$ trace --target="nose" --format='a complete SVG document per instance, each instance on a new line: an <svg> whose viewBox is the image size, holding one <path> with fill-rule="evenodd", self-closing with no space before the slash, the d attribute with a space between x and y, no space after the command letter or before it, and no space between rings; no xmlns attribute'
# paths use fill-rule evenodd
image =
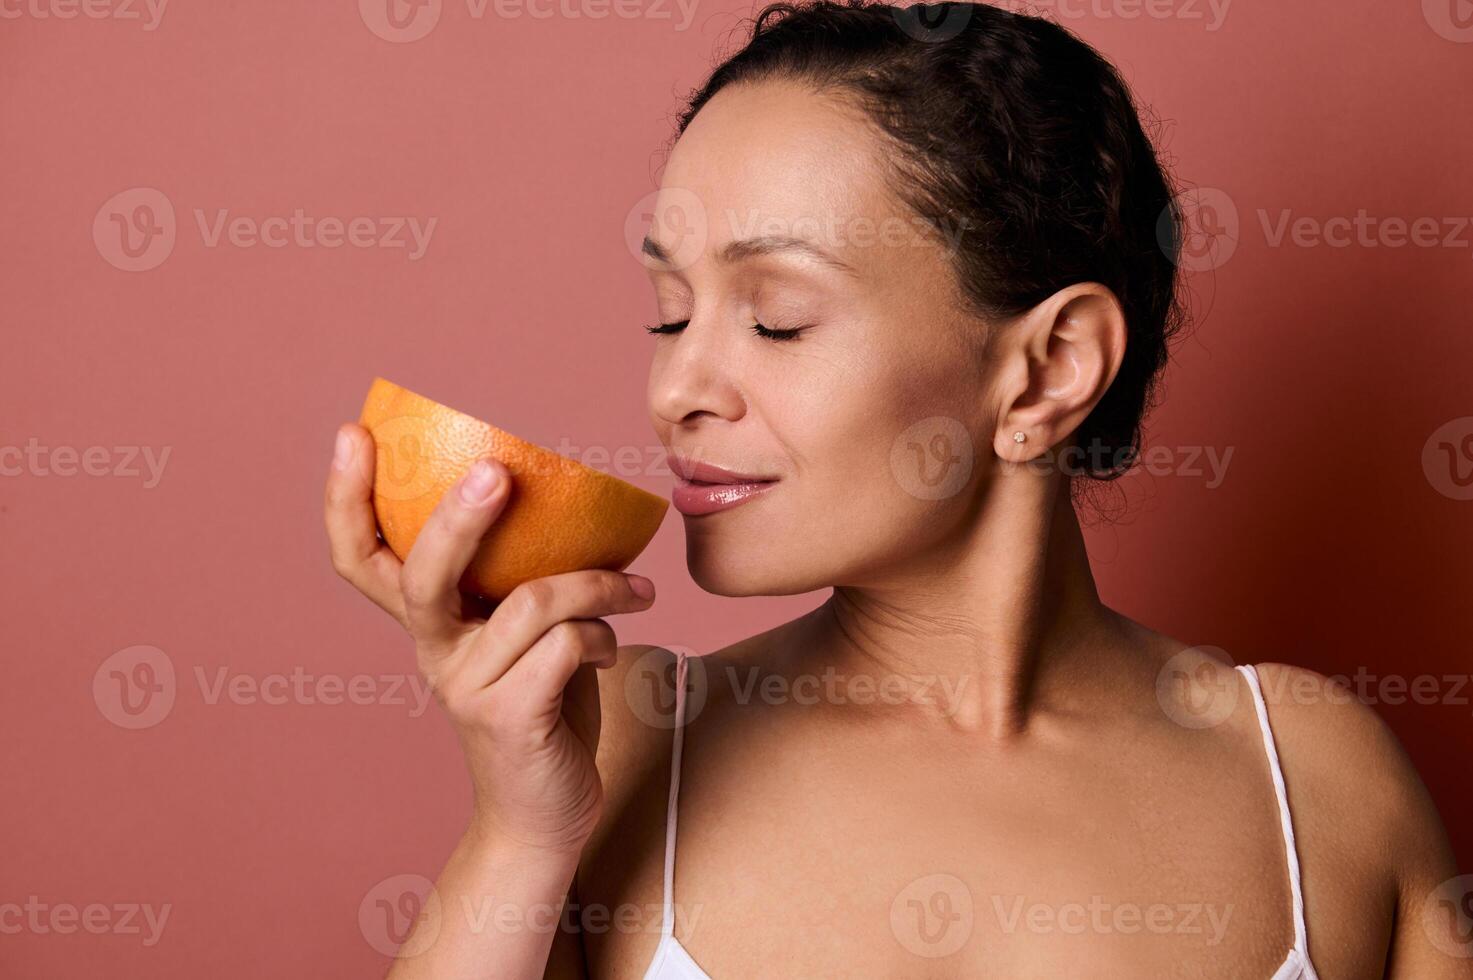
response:
<svg viewBox="0 0 1473 980"><path fill-rule="evenodd" d="M703 320L695 316L680 333L660 340L651 369L648 395L651 411L662 421L672 426L692 425L703 419L739 420L745 412L745 400L736 382L733 352L725 348L722 342L720 324L708 318Z"/></svg>

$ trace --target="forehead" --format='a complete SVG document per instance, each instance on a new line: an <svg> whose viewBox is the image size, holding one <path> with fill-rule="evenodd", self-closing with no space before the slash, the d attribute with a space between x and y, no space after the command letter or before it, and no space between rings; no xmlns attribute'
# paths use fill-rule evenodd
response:
<svg viewBox="0 0 1473 980"><path fill-rule="evenodd" d="M916 219L887 185L886 144L857 107L793 81L742 85L722 90L697 113L672 150L655 204L650 239L682 249L685 265L695 260L697 252L714 252L734 240L774 236L808 240L857 267L876 261L874 253L918 231Z"/></svg>

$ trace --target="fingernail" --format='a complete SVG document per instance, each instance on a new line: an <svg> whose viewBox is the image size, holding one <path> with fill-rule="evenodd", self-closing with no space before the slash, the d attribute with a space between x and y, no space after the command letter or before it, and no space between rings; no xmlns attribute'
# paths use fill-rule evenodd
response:
<svg viewBox="0 0 1473 980"><path fill-rule="evenodd" d="M631 590L639 597L646 600L652 600L655 595L654 582L642 576L630 574L628 578Z"/></svg>
<svg viewBox="0 0 1473 980"><path fill-rule="evenodd" d="M348 464L352 455L352 442L346 431L340 429L336 436L333 460L334 469L343 470Z"/></svg>
<svg viewBox="0 0 1473 980"><path fill-rule="evenodd" d="M467 504L473 506L481 506L487 503L499 482L498 474L487 460L479 460L471 468L461 487L461 498Z"/></svg>

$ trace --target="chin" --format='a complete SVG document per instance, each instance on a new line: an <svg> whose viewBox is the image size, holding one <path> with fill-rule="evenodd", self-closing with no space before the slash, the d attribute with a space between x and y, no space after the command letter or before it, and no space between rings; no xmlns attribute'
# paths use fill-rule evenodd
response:
<svg viewBox="0 0 1473 980"><path fill-rule="evenodd" d="M718 547L714 540L705 540L687 533L687 565L692 578L700 588L711 594L728 597L797 595L827 587L831 583L822 580L822 576L795 574L796 566L779 550L750 542L751 548Z"/></svg>

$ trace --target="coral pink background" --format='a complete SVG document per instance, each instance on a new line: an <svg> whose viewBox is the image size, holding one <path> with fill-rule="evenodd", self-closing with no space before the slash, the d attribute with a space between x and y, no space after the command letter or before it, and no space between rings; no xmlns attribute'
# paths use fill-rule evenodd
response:
<svg viewBox="0 0 1473 980"><path fill-rule="evenodd" d="M698 1L689 27L670 0L598 19L589 0L542 19L521 8L435 0L422 15L440 18L420 40L403 41L372 2L170 3L155 30L128 19L42 16L66 4L31 0L0 27L0 128L5 144L0 447L106 447L111 475L65 475L34 464L0 477L4 651L0 903L170 905L160 942L132 934L3 934L0 974L134 978L380 975L388 962L359 923L359 906L386 878L435 873L462 825L468 793L456 741L434 708L210 695L219 677L400 675L413 668L405 636L334 577L326 557L319 496L335 425L355 416L370 378L379 373L549 446L651 447L643 400L651 294L626 245L626 219L651 189L678 95L697 82L747 7ZM1236 254L1193 281L1201 324L1181 349L1150 436L1154 445L1234 450L1222 485L1184 474L1129 479L1125 520L1090 532L1103 592L1112 605L1185 640L1224 647L1238 660L1290 660L1328 673L1467 674L1473 509L1429 443L1439 428L1471 467L1473 232L1455 246L1270 244L1280 214L1452 219L1473 215L1473 131L1465 123L1473 50L1450 1L1234 4L1218 26L1205 0L1148 9L1126 0L1044 4L1110 56L1166 122L1167 153L1186 182L1218 190L1238 213ZM621 639L709 649L809 608L823 596L728 601L703 594L686 577L679 517L673 514L636 568L657 579L662 597L653 613L623 621ZM1435 794L1464 862L1473 854L1467 762L1473 750L1473 713L1463 704L1379 704ZM437 218L422 258L400 248L209 243L194 215L224 210L232 217ZM121 727L103 661L138 645L154 678L173 670L175 700L156 725ZM111 214L164 228L160 199L175 211L172 252L128 257ZM126 446L170 451L158 484L122 473ZM662 492L668 480L652 473L633 481Z"/></svg>

